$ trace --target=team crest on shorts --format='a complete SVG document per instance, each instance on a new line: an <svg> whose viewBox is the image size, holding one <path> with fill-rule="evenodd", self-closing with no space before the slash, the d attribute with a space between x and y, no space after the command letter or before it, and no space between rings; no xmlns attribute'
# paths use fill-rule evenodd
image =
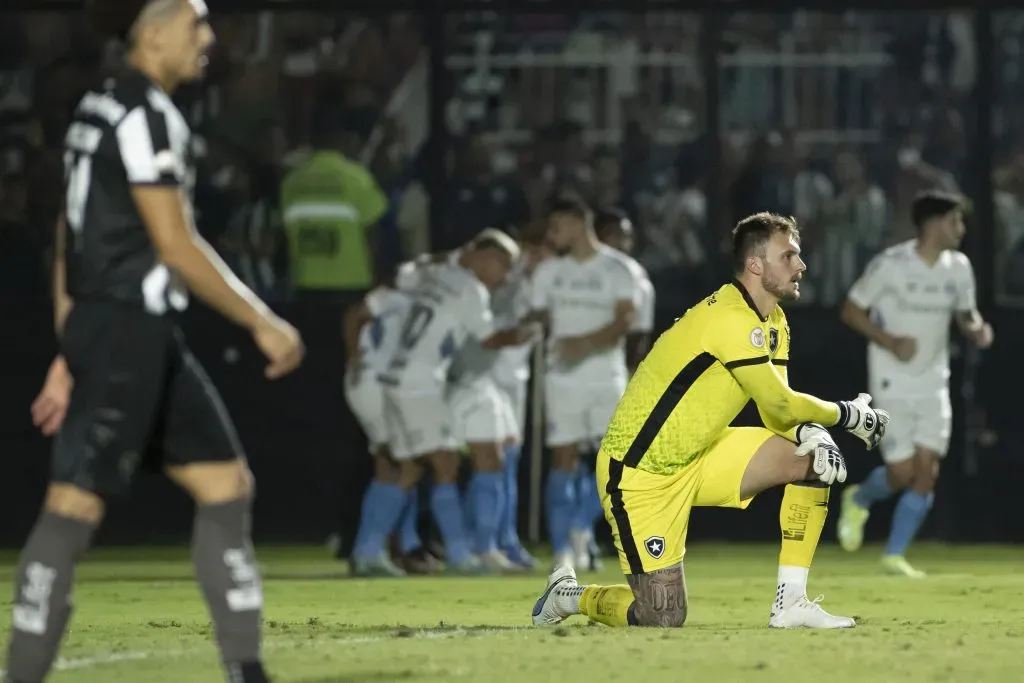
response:
<svg viewBox="0 0 1024 683"><path fill-rule="evenodd" d="M765 337L763 329L759 327L752 329L750 336L750 343L756 348L763 348L765 344Z"/></svg>
<svg viewBox="0 0 1024 683"><path fill-rule="evenodd" d="M655 559L660 559L664 553L665 547L665 541L663 537L655 536L647 539L644 543L644 545L648 553Z"/></svg>

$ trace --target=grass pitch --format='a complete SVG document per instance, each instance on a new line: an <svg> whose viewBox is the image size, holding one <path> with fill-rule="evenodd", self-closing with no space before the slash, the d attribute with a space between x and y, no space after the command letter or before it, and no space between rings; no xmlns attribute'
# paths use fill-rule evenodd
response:
<svg viewBox="0 0 1024 683"><path fill-rule="evenodd" d="M877 570L878 548L847 556L831 545L819 549L809 594L825 593L827 610L858 617L857 629L828 632L779 632L766 629L768 609L774 593L776 545L740 546L695 545L688 550L689 621L683 630L610 629L576 618L557 628L531 628L529 610L545 583L544 576L485 578L434 578L366 581L347 579L345 567L316 548L260 548L258 557L264 569L266 598L265 660L278 683L407 682L586 683L657 680L797 683L887 681L906 683L1021 681L1020 655L1024 626L1024 548L916 546L910 559L931 574L922 582L882 576ZM222 682L206 613L194 584L186 550L95 550L80 569L75 613L54 683L151 683L167 681ZM13 554L0 555L1 594L9 597ZM602 575L582 576L583 581L621 582L614 561ZM3 601L5 640L10 601Z"/></svg>

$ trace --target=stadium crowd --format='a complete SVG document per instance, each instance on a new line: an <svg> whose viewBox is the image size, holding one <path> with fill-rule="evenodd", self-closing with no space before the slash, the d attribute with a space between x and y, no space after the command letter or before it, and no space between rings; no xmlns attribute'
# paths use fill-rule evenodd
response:
<svg viewBox="0 0 1024 683"><path fill-rule="evenodd" d="M723 32L722 139L707 139L697 17L685 14L465 16L448 21L447 60L452 94L446 113L454 141L440 162L424 136L427 108L414 96L422 87L425 52L422 19L413 13L370 19L340 12L329 15L282 13L231 14L212 20L219 39L206 83L181 94L181 105L196 133L200 161L196 195L198 226L246 283L271 301L352 302L400 264L427 252L462 246L491 226L521 237L546 216L552 199L571 191L593 206L621 209L635 226L635 255L657 290L658 319L670 319L710 290L724 274L728 229L740 217L766 209L798 218L809 267L801 305L837 306L874 253L912 235L909 204L920 190L937 187L957 191L975 175L970 163L976 52L967 17L954 13L736 14ZM23 14L3 23L0 59L0 278L4 294L46 297L47 243L60 202L62 134L83 84L119 59L108 45L97 44L71 14ZM997 26L1000 71L997 131L1006 144L994 174L1006 269L1000 285L1008 296L1024 295L1024 205L1024 151L1017 126L1022 59L1017 46L1024 19ZM327 217L354 223L341 250L302 228L312 212L331 212L332 196L318 197L318 182L330 174L358 212ZM429 175L447 171L444 223L432 232L429 223ZM716 145L719 168L703 163Z"/></svg>

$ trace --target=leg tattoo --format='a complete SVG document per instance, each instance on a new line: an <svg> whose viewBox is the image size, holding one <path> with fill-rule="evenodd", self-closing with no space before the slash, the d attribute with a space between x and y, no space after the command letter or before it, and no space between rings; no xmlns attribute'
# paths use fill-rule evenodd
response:
<svg viewBox="0 0 1024 683"><path fill-rule="evenodd" d="M664 627L679 627L684 624L687 614L687 598L683 565L679 563L670 567L652 572L627 577L628 582L633 591L635 599L630 616L630 623L639 626Z"/></svg>

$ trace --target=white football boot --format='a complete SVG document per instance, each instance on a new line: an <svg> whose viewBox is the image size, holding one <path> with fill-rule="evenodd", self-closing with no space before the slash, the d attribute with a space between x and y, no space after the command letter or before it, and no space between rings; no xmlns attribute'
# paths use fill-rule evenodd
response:
<svg viewBox="0 0 1024 683"><path fill-rule="evenodd" d="M506 555L496 548L477 556L478 561L493 573L497 573L501 574L508 573L521 573L525 571L525 568L512 562Z"/></svg>
<svg viewBox="0 0 1024 683"><path fill-rule="evenodd" d="M532 620L534 625L553 625L561 622L570 616L578 613L579 598L583 591L583 587L578 585L577 579L574 569L568 566L560 566L555 568L549 577L545 591L536 602L532 611Z"/></svg>
<svg viewBox="0 0 1024 683"><path fill-rule="evenodd" d="M802 628L829 629L850 628L856 625L855 620L849 617L831 615L820 607L820 603L823 599L822 595L817 596L814 600L809 600L805 594L793 600L783 602L784 597L778 596L772 607L769 623L769 628Z"/></svg>

